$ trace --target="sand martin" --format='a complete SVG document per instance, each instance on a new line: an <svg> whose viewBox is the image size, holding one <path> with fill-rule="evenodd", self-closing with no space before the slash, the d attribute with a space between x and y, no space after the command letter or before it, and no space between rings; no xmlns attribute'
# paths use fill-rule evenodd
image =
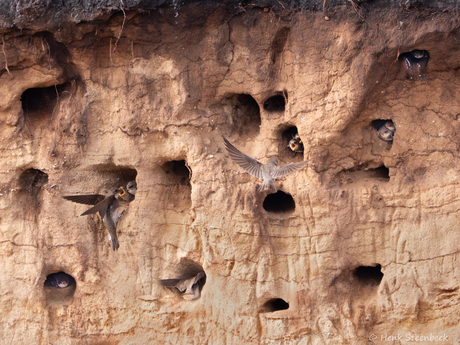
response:
<svg viewBox="0 0 460 345"><path fill-rule="evenodd" d="M252 158L244 154L237 149L225 138L223 138L228 152L233 161L239 165L248 173L260 179L263 179L263 182L259 189L260 192L270 189L272 189L275 193L277 190L274 184L274 180L288 175L293 172L298 171L306 167L309 161L305 161L297 163L293 163L281 166L278 166L277 159L271 157L265 165Z"/></svg>
<svg viewBox="0 0 460 345"><path fill-rule="evenodd" d="M135 195L137 191L137 185L136 181L130 181L127 185L127 187L120 187L121 190L120 195L121 196L123 200L130 202L134 200L135 199Z"/></svg>
<svg viewBox="0 0 460 345"><path fill-rule="evenodd" d="M113 250L116 251L119 247L119 245L116 233L116 228L118 220L122 215L118 216L119 203L118 198L124 191L118 188L112 188L105 197L102 195L97 194L91 195L85 195L63 196L64 199L83 204L94 205L93 207L81 214L80 216L92 214L98 212L104 223L109 233L109 240L111 241Z"/></svg>
<svg viewBox="0 0 460 345"><path fill-rule="evenodd" d="M57 272L59 273L50 274L47 278L45 282L45 285L51 286L57 288L65 288L73 284L75 284L75 280L70 276L67 274L63 272Z"/></svg>
<svg viewBox="0 0 460 345"><path fill-rule="evenodd" d="M160 285L170 288L174 288L178 290L183 298L189 301L194 300L200 298L201 290L204 284L206 276L204 272L202 271L195 276L187 279L180 278L178 279L166 279L160 280Z"/></svg>
<svg viewBox="0 0 460 345"><path fill-rule="evenodd" d="M375 127L375 131L378 137L383 140L386 141L393 141L394 137L394 132L395 134L396 129L392 121L388 120L381 124L379 128L377 128L378 126Z"/></svg>
<svg viewBox="0 0 460 345"><path fill-rule="evenodd" d="M288 147L293 151L293 157L295 157L296 153L299 152L303 152L304 150L304 146L300 137L298 133L296 133L289 142L287 146Z"/></svg>

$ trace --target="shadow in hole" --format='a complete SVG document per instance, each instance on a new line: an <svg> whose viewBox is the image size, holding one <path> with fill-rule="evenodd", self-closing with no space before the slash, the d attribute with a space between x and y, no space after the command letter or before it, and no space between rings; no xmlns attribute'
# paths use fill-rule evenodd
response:
<svg viewBox="0 0 460 345"><path fill-rule="evenodd" d="M282 191L276 191L278 192L267 195L263 203L263 207L267 212L278 213L282 213L293 212L295 209L295 204L294 200L291 195L286 193Z"/></svg>
<svg viewBox="0 0 460 345"><path fill-rule="evenodd" d="M260 311L261 313L272 312L283 310L285 310L289 308L289 303L280 298L274 298L276 299L271 299L264 303Z"/></svg>
<svg viewBox="0 0 460 345"><path fill-rule="evenodd" d="M264 109L268 112L281 112L285 111L285 108L286 100L285 96L280 94L281 95L276 95L271 97L264 101L263 106Z"/></svg>
<svg viewBox="0 0 460 345"><path fill-rule="evenodd" d="M360 266L355 269L354 274L358 281L362 283L362 284L374 286L379 285L383 277L383 273L381 271L381 266L382 265L378 264L375 266Z"/></svg>

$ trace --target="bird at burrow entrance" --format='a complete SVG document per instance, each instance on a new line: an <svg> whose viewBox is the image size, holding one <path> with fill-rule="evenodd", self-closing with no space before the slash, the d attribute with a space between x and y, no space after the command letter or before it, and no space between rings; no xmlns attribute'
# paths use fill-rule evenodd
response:
<svg viewBox="0 0 460 345"><path fill-rule="evenodd" d="M298 133L294 134L296 135L293 135L289 142L287 146L289 148L293 151L293 157L295 157L296 153L299 152L303 152L304 150L304 146L302 141Z"/></svg>
<svg viewBox="0 0 460 345"><path fill-rule="evenodd" d="M379 138L385 141L393 141L396 129L393 122L391 120L387 120L377 128L374 129L376 133Z"/></svg>
<svg viewBox="0 0 460 345"><path fill-rule="evenodd" d="M124 187L119 187L125 192L119 195L123 198L123 200L130 202L134 200L135 199L135 195L137 191L137 185L136 181L129 181L126 188Z"/></svg>
<svg viewBox="0 0 460 345"><path fill-rule="evenodd" d="M259 193L269 189L278 192L274 184L274 180L288 175L296 171L301 170L307 166L309 162L309 160L301 162L278 166L277 157L270 158L266 164L261 163L255 159L246 155L233 146L224 136L223 138L226 148L232 160L244 169L249 174L263 180L263 182L259 189Z"/></svg>
<svg viewBox="0 0 460 345"><path fill-rule="evenodd" d="M170 279L164 279L160 280L160 285L173 289L177 289L180 294L181 294L182 298L189 301L198 299L201 294L201 290L204 284L206 274L202 271L196 275L190 278L186 279L182 278Z"/></svg>
<svg viewBox="0 0 460 345"><path fill-rule="evenodd" d="M127 192L125 188L121 187L122 188L112 188L105 196L100 194L84 195L63 196L64 199L78 203L90 205L95 205L80 215L82 216L92 214L98 212L104 224L108 231L109 239L112 244L112 248L114 251L118 250L119 246L116 230L117 223L122 214L118 215L119 203L118 198L121 197L123 198Z"/></svg>
<svg viewBox="0 0 460 345"><path fill-rule="evenodd" d="M58 272L50 275L47 278L45 284L60 289L68 287L75 282L74 281L69 275L68 275L62 272Z"/></svg>

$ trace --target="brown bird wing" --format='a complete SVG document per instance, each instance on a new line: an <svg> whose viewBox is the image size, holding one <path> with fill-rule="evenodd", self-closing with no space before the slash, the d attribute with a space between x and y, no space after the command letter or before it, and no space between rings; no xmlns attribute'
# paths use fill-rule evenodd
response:
<svg viewBox="0 0 460 345"><path fill-rule="evenodd" d="M103 218L105 216L105 212L107 209L107 207L111 201L115 198L115 195L113 195L106 198L94 206L83 213L82 212L81 216L91 214L98 212L100 212L100 216Z"/></svg>
<svg viewBox="0 0 460 345"><path fill-rule="evenodd" d="M105 196L103 195L97 194L94 194L90 195L79 195L63 196L64 199L77 203L89 205L95 205L103 200L104 200Z"/></svg>
<svg viewBox="0 0 460 345"><path fill-rule="evenodd" d="M176 287L176 283L177 284L183 280L179 279L163 279L159 281L162 286L169 287Z"/></svg>
<svg viewBox="0 0 460 345"><path fill-rule="evenodd" d="M203 272L199 272L195 277L192 282L192 285L195 285L199 280L205 276L205 273Z"/></svg>
<svg viewBox="0 0 460 345"><path fill-rule="evenodd" d="M276 179L276 178L280 178L288 175L292 173L293 172L301 170L306 167L309 162L309 160L297 163L293 163L281 166L276 167L272 174L272 177Z"/></svg>
<svg viewBox="0 0 460 345"><path fill-rule="evenodd" d="M227 150L229 154L233 161L243 168L246 172L258 178L263 178L261 168L262 164L253 158L246 155L233 146L224 136L223 139Z"/></svg>
<svg viewBox="0 0 460 345"><path fill-rule="evenodd" d="M199 272L196 276L188 279L166 279L160 280L160 284L163 286L168 287L174 287L178 289L179 291L183 292L187 290L187 288L192 288L199 280L205 276L205 272Z"/></svg>

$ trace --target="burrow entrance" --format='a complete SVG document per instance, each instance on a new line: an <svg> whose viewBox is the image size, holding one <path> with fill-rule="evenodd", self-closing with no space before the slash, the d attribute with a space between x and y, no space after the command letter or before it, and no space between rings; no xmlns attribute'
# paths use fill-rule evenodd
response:
<svg viewBox="0 0 460 345"><path fill-rule="evenodd" d="M263 202L263 207L267 212L278 213L287 213L295 211L295 202L292 196L282 191L278 191L275 193L267 195Z"/></svg>

